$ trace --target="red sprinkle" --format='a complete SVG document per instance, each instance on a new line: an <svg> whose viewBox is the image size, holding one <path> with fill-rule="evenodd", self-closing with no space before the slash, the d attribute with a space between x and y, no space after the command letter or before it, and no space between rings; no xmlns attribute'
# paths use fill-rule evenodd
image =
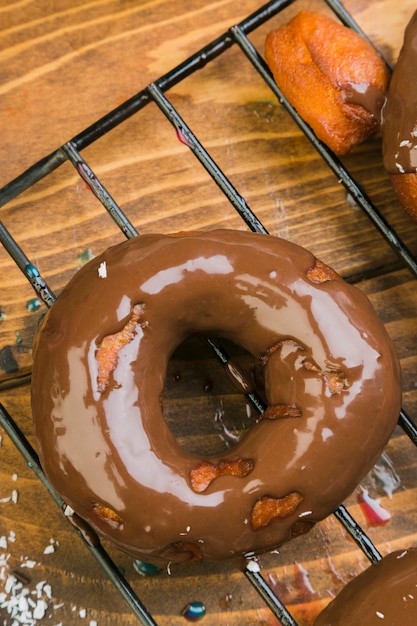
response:
<svg viewBox="0 0 417 626"><path fill-rule="evenodd" d="M379 501L369 496L368 491L362 488L360 493L358 493L357 498L358 503L367 521L370 526L381 526L386 524L391 518L390 513L381 505Z"/></svg>

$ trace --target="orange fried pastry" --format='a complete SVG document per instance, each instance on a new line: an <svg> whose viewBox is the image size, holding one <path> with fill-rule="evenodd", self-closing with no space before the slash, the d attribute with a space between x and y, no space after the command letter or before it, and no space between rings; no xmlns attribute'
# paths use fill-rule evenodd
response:
<svg viewBox="0 0 417 626"><path fill-rule="evenodd" d="M302 117L311 127L319 139L338 155L349 153L352 148L378 132L380 123L380 114L388 84L389 76L384 62L371 45L355 32L323 14L303 10L287 24L268 34L265 47L266 60L281 91Z"/></svg>

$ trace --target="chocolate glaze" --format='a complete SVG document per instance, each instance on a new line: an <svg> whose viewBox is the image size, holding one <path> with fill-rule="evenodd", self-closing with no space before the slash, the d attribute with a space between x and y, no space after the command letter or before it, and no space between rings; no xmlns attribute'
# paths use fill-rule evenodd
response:
<svg viewBox="0 0 417 626"><path fill-rule="evenodd" d="M386 101L382 113L383 159L385 168L390 174L417 173L417 83L415 79L415 74L417 66L417 10L413 15L405 30L404 41L398 60L393 72Z"/></svg>
<svg viewBox="0 0 417 626"><path fill-rule="evenodd" d="M315 284L305 276L316 260L311 253L287 241L267 235L233 231L214 231L184 236L144 235L111 248L84 266L70 281L46 316L35 341L32 383L32 402L37 445L43 468L52 484L78 515L137 559L157 563L205 558L214 560L271 550L332 512L349 495L378 458L397 421L400 405L400 368L392 343L365 295L340 279ZM235 447L209 461L251 459L255 467L246 478L224 475L215 479L203 494L192 491L189 473L203 461L180 448L164 419L160 403L168 361L175 348L191 334L228 338L265 362L266 388L269 404L293 404L301 409L301 417L259 421ZM144 313L133 338L120 349L118 362L106 389L98 391L96 352L103 337L120 331L131 318L134 307ZM254 531L250 523L250 511L261 497L281 498L296 491L304 498L292 515ZM333 371L349 382L341 392L331 395L326 376ZM109 523L94 512L108 508L118 514Z"/></svg>
<svg viewBox="0 0 417 626"><path fill-rule="evenodd" d="M417 548L411 548L407 550L393 552L377 563L371 566L350 582L328 606L324 609L316 620L313 626L344 626L348 623L357 626L380 626L385 623L394 626L415 626L417 619Z"/></svg>
<svg viewBox="0 0 417 626"><path fill-rule="evenodd" d="M360 106L370 113L380 123L381 110L385 100L385 92L375 85L371 84L368 82L363 82L361 83L349 83L341 87L341 93L343 102Z"/></svg>

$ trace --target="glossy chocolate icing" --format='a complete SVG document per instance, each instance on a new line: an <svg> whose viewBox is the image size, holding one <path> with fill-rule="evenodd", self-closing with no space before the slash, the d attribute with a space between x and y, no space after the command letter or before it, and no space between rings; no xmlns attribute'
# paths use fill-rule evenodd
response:
<svg viewBox="0 0 417 626"><path fill-rule="evenodd" d="M350 104L355 104L362 107L372 115L379 124L380 120L381 112L385 99L385 92L378 87L368 82L364 82L360 83L351 83L341 86L341 93L343 101Z"/></svg>
<svg viewBox="0 0 417 626"><path fill-rule="evenodd" d="M377 563L372 565L349 583L330 604L326 607L315 621L314 626L344 626L349 623L358 626L380 626L386 624L392 626L414 626L417 622L417 548L411 548L407 550L393 552Z"/></svg>
<svg viewBox="0 0 417 626"><path fill-rule="evenodd" d="M82 268L70 281L46 316L35 341L32 383L32 402L37 446L44 471L64 500L93 527L138 559L156 563L187 560L193 557L217 560L271 550L330 513L348 496L377 459L397 422L400 405L400 369L393 345L367 298L357 289L338 279L316 284L305 275L316 263L313 254L287 241L267 235L233 231L215 231L183 236L143 235L111 248ZM170 354L184 339L193 334L228 338L264 361L269 405L290 404L300 408L302 416L260 420L238 444L210 461L250 459L255 465L247 477L219 475L202 494L191 489L190 473L203 460L181 449L163 417L160 401ZM121 347L117 365L103 389L99 391L97 353L103 338L128 326L135 310L141 315L130 341ZM256 502L262 497L282 498L296 491L303 499L292 514L253 531L249 517ZM329 382L332 373L344 382L342 391L331 393ZM104 507L117 513L108 523L97 514Z"/></svg>
<svg viewBox="0 0 417 626"><path fill-rule="evenodd" d="M417 83L415 79L417 64L417 10L413 15L405 30L404 41L400 54L393 72L386 101L382 113L383 158L385 169L391 174L417 173Z"/></svg>

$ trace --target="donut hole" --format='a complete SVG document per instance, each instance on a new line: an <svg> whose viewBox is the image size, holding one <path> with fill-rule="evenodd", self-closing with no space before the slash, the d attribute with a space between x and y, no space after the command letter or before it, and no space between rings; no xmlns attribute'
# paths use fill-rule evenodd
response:
<svg viewBox="0 0 417 626"><path fill-rule="evenodd" d="M166 421L181 448L192 454L206 456L216 455L230 449L237 443L258 419L258 413L251 407L246 398L234 385L208 344L204 339L193 337L183 342L175 351L168 364L166 380L162 398L163 413ZM222 347L230 357L233 364L237 364L250 378L256 378L261 394L263 382L262 374L255 365L255 358L241 347L233 343L219 340Z"/></svg>

